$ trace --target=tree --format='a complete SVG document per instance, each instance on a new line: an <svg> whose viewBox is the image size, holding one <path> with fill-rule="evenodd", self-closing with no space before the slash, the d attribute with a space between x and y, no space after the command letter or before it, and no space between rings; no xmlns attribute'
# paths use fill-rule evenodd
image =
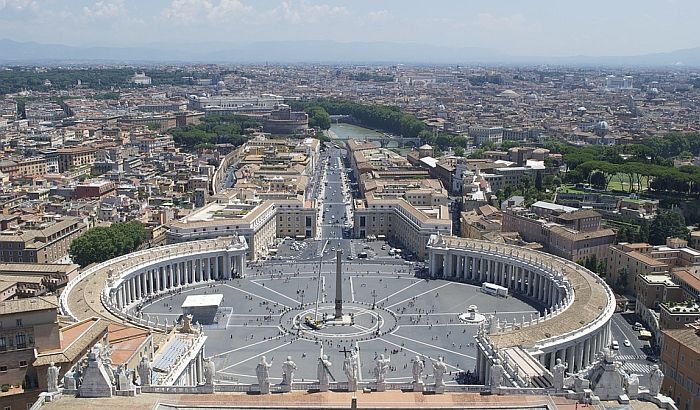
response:
<svg viewBox="0 0 700 410"><path fill-rule="evenodd" d="M673 210L659 211L652 221L649 228L649 242L653 245L661 245L666 243L666 239L670 237L679 237L687 240L689 236L689 231L685 223L685 220L682 213L677 209L671 209Z"/></svg>
<svg viewBox="0 0 700 410"><path fill-rule="evenodd" d="M98 263L132 252L137 249L146 238L146 231L143 225L137 221L133 221L122 223L116 223L108 227L96 227L90 229L82 235L71 242L69 252L73 262L79 264L82 268L92 263Z"/></svg>
<svg viewBox="0 0 700 410"><path fill-rule="evenodd" d="M607 180L604 173L600 171L595 171L591 174L590 178L590 182L595 188L600 189L606 189L607 187Z"/></svg>
<svg viewBox="0 0 700 410"><path fill-rule="evenodd" d="M621 268L618 272L618 277L616 281L613 285L613 286L618 293L623 293L626 291L628 278L628 273L626 268Z"/></svg>
<svg viewBox="0 0 700 410"><path fill-rule="evenodd" d="M454 152L455 156L462 157L463 157L465 152L464 148L460 147L461 146L458 146L454 147Z"/></svg>
<svg viewBox="0 0 700 410"><path fill-rule="evenodd" d="M309 126L313 128L318 128L322 130L328 130L331 125L331 120L330 116L326 110L322 107L318 106L312 106L305 109L309 117Z"/></svg>

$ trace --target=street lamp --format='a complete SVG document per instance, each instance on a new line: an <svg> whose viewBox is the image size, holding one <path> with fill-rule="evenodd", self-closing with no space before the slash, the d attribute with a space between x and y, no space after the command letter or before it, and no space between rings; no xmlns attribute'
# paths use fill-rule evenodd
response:
<svg viewBox="0 0 700 410"><path fill-rule="evenodd" d="M376 290L374 289L373 288L372 293L373 299L372 310L374 310L376 305Z"/></svg>

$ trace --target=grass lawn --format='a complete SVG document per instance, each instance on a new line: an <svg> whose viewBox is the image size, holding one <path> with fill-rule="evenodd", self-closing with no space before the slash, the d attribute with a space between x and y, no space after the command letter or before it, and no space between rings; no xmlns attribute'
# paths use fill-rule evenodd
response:
<svg viewBox="0 0 700 410"><path fill-rule="evenodd" d="M615 191L619 191L630 192L630 185L629 180L626 174L619 173L612 177L608 186L608 190ZM633 187L635 192L640 192L648 190L649 184L648 177L645 176L641 178L641 188L634 180L634 185Z"/></svg>

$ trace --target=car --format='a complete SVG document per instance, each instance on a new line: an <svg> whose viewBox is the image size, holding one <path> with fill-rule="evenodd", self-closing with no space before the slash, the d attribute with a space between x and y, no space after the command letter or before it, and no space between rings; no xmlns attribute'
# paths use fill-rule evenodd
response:
<svg viewBox="0 0 700 410"><path fill-rule="evenodd" d="M613 350L619 350L619 345L618 341L614 340L613 339L611 346Z"/></svg>
<svg viewBox="0 0 700 410"><path fill-rule="evenodd" d="M653 363L657 363L658 362L658 358L654 356L648 355L647 357L646 355L646 360Z"/></svg>
<svg viewBox="0 0 700 410"><path fill-rule="evenodd" d="M353 256L348 255L347 258L347 260L354 260Z"/></svg>
<svg viewBox="0 0 700 410"><path fill-rule="evenodd" d="M381 248L381 250L386 250L386 245L382 245Z"/></svg>
<svg viewBox="0 0 700 410"><path fill-rule="evenodd" d="M631 346L631 342L627 339L625 340L624 340L623 344L625 347L629 347Z"/></svg>

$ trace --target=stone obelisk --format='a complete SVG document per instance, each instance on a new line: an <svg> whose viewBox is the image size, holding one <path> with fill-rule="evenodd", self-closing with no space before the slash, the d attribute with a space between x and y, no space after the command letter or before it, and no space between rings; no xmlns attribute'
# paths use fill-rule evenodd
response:
<svg viewBox="0 0 700 410"><path fill-rule="evenodd" d="M338 249L336 252L336 272L335 307L335 319L338 320L342 319L342 271L342 250Z"/></svg>

